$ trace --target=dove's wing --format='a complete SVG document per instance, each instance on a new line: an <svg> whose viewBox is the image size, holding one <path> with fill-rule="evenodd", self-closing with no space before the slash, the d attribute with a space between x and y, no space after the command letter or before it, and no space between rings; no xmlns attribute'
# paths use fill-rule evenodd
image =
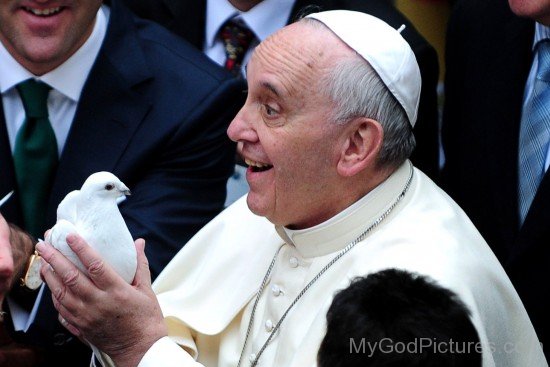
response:
<svg viewBox="0 0 550 367"><path fill-rule="evenodd" d="M75 224L77 219L77 206L80 196L80 190L74 190L66 195L64 199L59 203L57 210L57 220L63 219Z"/></svg>
<svg viewBox="0 0 550 367"><path fill-rule="evenodd" d="M115 202L105 202L97 201L93 207L89 207L85 206L79 207L79 216L76 226L79 233L101 256L127 283L131 283L135 275L137 264L137 255L133 239L119 210Z"/></svg>
<svg viewBox="0 0 550 367"><path fill-rule="evenodd" d="M118 209L114 206L108 210L98 210L98 219L85 222L78 221L76 226L80 234L101 256L127 283L131 283L135 275L137 264L137 255L133 239Z"/></svg>
<svg viewBox="0 0 550 367"><path fill-rule="evenodd" d="M87 270L86 269L77 256L72 250L66 242L66 238L69 233L78 233L77 228L73 224L66 220L60 219L52 228L47 237L45 242L48 242L62 253L66 257L77 266L80 270L86 274Z"/></svg>

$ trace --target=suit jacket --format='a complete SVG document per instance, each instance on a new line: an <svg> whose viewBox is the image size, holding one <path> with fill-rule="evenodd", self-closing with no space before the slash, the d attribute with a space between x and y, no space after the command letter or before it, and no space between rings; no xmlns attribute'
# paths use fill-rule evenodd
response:
<svg viewBox="0 0 550 367"><path fill-rule="evenodd" d="M549 245L550 233L550 173L545 175L523 225L519 227L518 206L518 152L519 132L524 89L533 58L532 48L534 33L534 21L519 18L511 12L506 0L489 0L482 2L474 0L458 1L449 24L447 44L443 140L446 162L443 172L443 187L467 212L506 269L523 301L546 351L550 345L550 297L550 249Z"/></svg>
<svg viewBox="0 0 550 367"><path fill-rule="evenodd" d="M78 188L91 173L104 170L114 172L132 191L132 195L119 206L134 238L141 237L147 241L146 250L153 276L157 275L183 245L224 207L226 182L233 169L235 148L226 135L227 126L244 101L242 82L236 80L188 44L156 24L137 18L118 1L112 0L107 34L99 54L84 86L71 129L61 156L48 206L47 223L50 227L55 223L57 206L67 193ZM64 346L70 337L67 333L57 329L57 313L53 308L50 295L45 295L42 299L37 319L27 334L25 340L42 344ZM15 188L14 170L3 113L0 106L0 197ZM2 208L2 214L11 222L22 225L22 218L17 195ZM54 365L80 366L62 347L48 349L48 355L59 353L61 360ZM84 366L90 362L86 357Z"/></svg>
<svg viewBox="0 0 550 367"><path fill-rule="evenodd" d="M421 96L417 122L414 131L417 142L417 147L412 158L414 164L434 179L438 178L439 162L439 152L437 98L436 88L438 80L438 64L436 52L415 29L411 23L387 0L297 0L291 12L289 22L295 20L307 8L318 11L323 10L345 9L364 12L380 18L396 29L404 23L407 27L402 34L412 47L420 67L422 82ZM201 50L204 45L206 13L206 0L183 1L179 0L122 0L140 16L157 21L184 38Z"/></svg>

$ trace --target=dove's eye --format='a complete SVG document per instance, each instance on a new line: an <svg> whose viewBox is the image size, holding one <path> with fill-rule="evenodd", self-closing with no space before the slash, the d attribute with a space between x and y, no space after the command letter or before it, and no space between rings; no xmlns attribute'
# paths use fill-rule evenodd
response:
<svg viewBox="0 0 550 367"><path fill-rule="evenodd" d="M105 187L105 189L109 191L114 189L114 185L112 184L107 184Z"/></svg>

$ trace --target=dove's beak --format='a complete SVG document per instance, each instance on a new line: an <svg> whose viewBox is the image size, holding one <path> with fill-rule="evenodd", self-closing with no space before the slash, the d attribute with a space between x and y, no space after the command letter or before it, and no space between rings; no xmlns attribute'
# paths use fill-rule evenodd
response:
<svg viewBox="0 0 550 367"><path fill-rule="evenodd" d="M131 192L128 187L123 184L122 184L120 188L119 189L120 193L126 196L130 196L131 194Z"/></svg>

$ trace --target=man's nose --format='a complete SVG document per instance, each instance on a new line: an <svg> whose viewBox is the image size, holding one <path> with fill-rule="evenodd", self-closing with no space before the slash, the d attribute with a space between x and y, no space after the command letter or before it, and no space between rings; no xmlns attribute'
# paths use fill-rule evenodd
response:
<svg viewBox="0 0 550 367"><path fill-rule="evenodd" d="M245 141L252 142L256 140L256 134L254 130L249 122L249 114L248 114L245 105L238 113L232 121L229 126L227 132L228 135L231 140L236 142L241 141Z"/></svg>

